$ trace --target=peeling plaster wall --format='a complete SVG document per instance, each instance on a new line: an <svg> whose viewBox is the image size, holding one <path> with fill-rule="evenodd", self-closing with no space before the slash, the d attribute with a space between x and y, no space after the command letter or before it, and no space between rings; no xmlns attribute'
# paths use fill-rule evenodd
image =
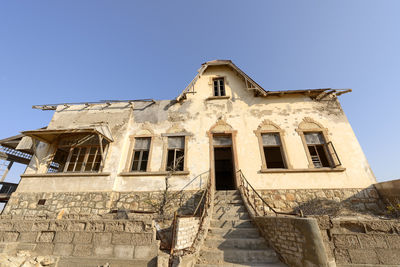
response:
<svg viewBox="0 0 400 267"><path fill-rule="evenodd" d="M129 160L130 141L129 136L135 135L146 129L154 134L150 169L151 173L163 171L162 161L165 142L160 134L183 131L191 135L188 140L187 163L188 175L172 177L170 181L173 190L178 190L199 174L210 169L209 139L207 132L220 118L237 131L236 144L238 166L252 185L258 189L310 189L333 188L363 188L375 183L375 178L350 125L338 102L334 101L314 101L304 95L288 95L267 98L255 97L252 91L247 91L243 79L227 67L209 67L194 85L195 94L187 94L187 99L180 103L167 100L154 103L144 102L134 102L133 107L127 103L114 103L110 106L98 105L87 107L80 105L68 107L59 106L49 125L49 129L65 128L102 122L108 122L115 141L110 146L105 163L104 172L109 173L107 177L94 177L90 186L90 191L143 191L162 190L165 186L165 175L141 176L119 175L124 171ZM308 169L308 162L302 141L296 130L305 117L311 118L328 130L328 136L334 145L345 170L341 172L306 172L260 173L262 162L257 138L253 131L266 119L275 123L284 131L288 160L294 169ZM22 179L18 192L40 191L43 183L49 183L51 187L65 192L87 190L86 182L93 177L73 177L64 176L42 178L26 177ZM212 96L212 78L218 75L225 78L228 99L206 99ZM41 145L37 155L41 166L37 172L34 159L25 174L46 173L46 157L52 150L46 145Z"/></svg>

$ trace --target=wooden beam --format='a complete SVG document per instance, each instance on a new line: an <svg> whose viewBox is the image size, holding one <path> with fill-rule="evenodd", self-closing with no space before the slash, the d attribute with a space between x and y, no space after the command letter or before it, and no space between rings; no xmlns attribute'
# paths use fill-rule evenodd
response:
<svg viewBox="0 0 400 267"><path fill-rule="evenodd" d="M0 182L4 182L4 181L6 177L14 162L15 161L10 161L8 165L6 170L4 172L0 180Z"/></svg>
<svg viewBox="0 0 400 267"><path fill-rule="evenodd" d="M28 165L30 163L30 159L28 159L12 155L5 153L1 151L0 152L0 158L1 158L8 161L12 161L23 164Z"/></svg>

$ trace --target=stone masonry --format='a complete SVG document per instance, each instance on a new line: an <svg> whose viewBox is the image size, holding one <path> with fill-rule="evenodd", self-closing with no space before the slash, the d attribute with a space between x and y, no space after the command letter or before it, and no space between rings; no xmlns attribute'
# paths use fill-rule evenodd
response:
<svg viewBox="0 0 400 267"><path fill-rule="evenodd" d="M191 247L196 236L199 228L199 218L197 217L182 217L178 219L176 227L175 245L175 249L183 249Z"/></svg>
<svg viewBox="0 0 400 267"><path fill-rule="evenodd" d="M285 217L265 216L263 217L255 217L254 219L263 236L280 256L283 261L290 266L302 267L303 266L328 266L328 260L321 235L319 232L318 224L316 220L312 218L302 218L291 216Z"/></svg>
<svg viewBox="0 0 400 267"><path fill-rule="evenodd" d="M382 213L383 207L384 206L375 188L371 187L367 188L358 188L336 189L297 189L275 190L258 190L265 201L278 211L282 211L287 212L300 209L306 214L331 214L336 212L341 208L346 208L353 211L378 214ZM262 205L257 206L262 207Z"/></svg>
<svg viewBox="0 0 400 267"><path fill-rule="evenodd" d="M127 210L153 212L157 213L164 191L155 191L153 192L81 192L51 193L22 193L14 192L2 214L21 215L26 215L30 216L37 215L46 215L53 216L58 214L62 211L66 214L95 215L102 215L108 213L113 210ZM201 196L201 192L185 191L180 193L176 192L169 192L168 202L165 208L165 213L172 214L179 207L179 214L187 214L195 210L196 204ZM43 205L38 204L40 199L45 200Z"/></svg>
<svg viewBox="0 0 400 267"><path fill-rule="evenodd" d="M399 220L394 220L366 219L362 219L355 217L329 219L329 216L319 216L318 219L320 228L330 257L334 257L337 264L360 264L391 265L399 266L400 262L400 224Z"/></svg>
<svg viewBox="0 0 400 267"><path fill-rule="evenodd" d="M82 219L72 220L34 219L30 217L7 219L3 216L0 222L0 252L5 253L14 253L21 250L26 250L31 251L36 255L52 255L66 257L86 257L129 260L140 259L150 260L156 256L158 251L158 243L155 238L155 229L151 220L138 221L132 220L98 220Z"/></svg>

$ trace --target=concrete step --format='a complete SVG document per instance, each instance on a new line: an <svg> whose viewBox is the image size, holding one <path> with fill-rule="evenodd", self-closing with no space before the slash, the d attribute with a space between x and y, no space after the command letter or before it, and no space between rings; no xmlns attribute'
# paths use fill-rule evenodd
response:
<svg viewBox="0 0 400 267"><path fill-rule="evenodd" d="M219 250L213 248L209 249L203 248L200 252L199 263L206 264L220 264L221 262L240 263L244 264L255 263L275 263L279 262L275 252L271 249L261 250L232 249Z"/></svg>
<svg viewBox="0 0 400 267"><path fill-rule="evenodd" d="M214 196L214 200L236 200L241 199L241 194L239 193L235 193L231 194L215 194Z"/></svg>
<svg viewBox="0 0 400 267"><path fill-rule="evenodd" d="M238 190L219 190L215 191L215 196L230 196L239 195L240 197L240 191Z"/></svg>
<svg viewBox="0 0 400 267"><path fill-rule="evenodd" d="M248 212L239 212L235 213L213 213L212 215L212 219L219 220L246 220L250 219Z"/></svg>
<svg viewBox="0 0 400 267"><path fill-rule="evenodd" d="M247 212L247 209L243 206L245 205L237 204L230 204L228 205L218 206L214 207L214 214L231 213L243 212Z"/></svg>
<svg viewBox="0 0 400 267"><path fill-rule="evenodd" d="M94 267L103 266L107 263L113 267L122 267L129 266L142 267L157 266L157 258L140 260L122 260L111 258L112 259L104 258L102 259L90 257L73 257L75 258L69 257L65 258L61 257L57 263L57 267Z"/></svg>
<svg viewBox="0 0 400 267"><path fill-rule="evenodd" d="M227 228L216 228L210 227L208 233L209 237L214 237L235 238L257 238L261 237L257 229L255 228L233 228L235 229Z"/></svg>
<svg viewBox="0 0 400 267"><path fill-rule="evenodd" d="M214 206L218 206L230 204L239 204L244 205L244 203L241 197L237 197L239 198L231 199L224 198L220 199L215 199L214 204Z"/></svg>
<svg viewBox="0 0 400 267"><path fill-rule="evenodd" d="M253 228L254 226L251 220L213 220L215 219L211 220L210 225L211 227L220 228Z"/></svg>
<svg viewBox="0 0 400 267"><path fill-rule="evenodd" d="M226 249L247 249L251 250L256 249L270 249L270 248L264 239L265 238L233 238L229 239L219 238L208 238L208 236L204 243L204 246L208 248L217 248L221 250Z"/></svg>
<svg viewBox="0 0 400 267"><path fill-rule="evenodd" d="M259 263L253 263L245 264L225 262L222 262L218 264L196 264L193 266L198 267L262 267L286 267L288 266L280 262L274 263L263 262Z"/></svg>

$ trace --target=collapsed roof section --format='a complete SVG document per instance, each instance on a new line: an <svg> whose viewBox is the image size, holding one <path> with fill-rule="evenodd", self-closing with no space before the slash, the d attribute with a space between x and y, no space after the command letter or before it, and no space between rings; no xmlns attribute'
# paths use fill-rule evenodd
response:
<svg viewBox="0 0 400 267"><path fill-rule="evenodd" d="M263 88L258 84L238 67L230 60L214 60L203 63L196 76L176 99L177 102L181 101L185 99L188 93L195 93L195 84L208 67L213 66L226 66L231 69L239 75L245 82L246 90L253 91L255 96L267 97L272 96L281 96L289 94L304 94L311 97L312 99L321 100L329 96L335 95L336 96L353 91L350 89L334 89L330 88L314 89L290 90L268 91Z"/></svg>

